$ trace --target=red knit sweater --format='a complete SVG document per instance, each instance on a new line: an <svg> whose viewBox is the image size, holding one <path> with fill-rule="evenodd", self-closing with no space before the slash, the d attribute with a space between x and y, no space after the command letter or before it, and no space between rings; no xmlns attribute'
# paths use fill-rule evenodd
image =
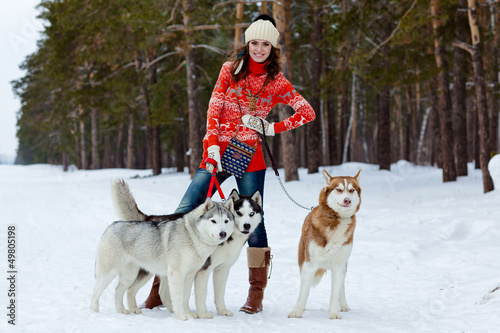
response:
<svg viewBox="0 0 500 333"><path fill-rule="evenodd" d="M216 145L220 146L220 155L222 156L230 140L234 134L240 122L241 114L236 98L237 93L243 115L248 114L265 119L275 105L281 103L291 106L295 111L292 116L282 121L275 123L274 128L276 134L296 128L315 119L314 111L308 102L297 92L281 72L270 82L266 85L265 90L258 98L255 112L249 112L247 96L241 92L243 87L253 94L257 94L263 85L267 76L265 73L264 64L256 63L250 58L250 73L246 81L242 80L236 83L232 80L230 70L232 62L224 62L210 100L207 115L207 131L203 141L204 150L201 168L205 168L204 160L208 157L207 149L209 146ZM253 146L259 138L257 132L241 124L236 138ZM258 171L266 168L264 157L260 142L246 172Z"/></svg>

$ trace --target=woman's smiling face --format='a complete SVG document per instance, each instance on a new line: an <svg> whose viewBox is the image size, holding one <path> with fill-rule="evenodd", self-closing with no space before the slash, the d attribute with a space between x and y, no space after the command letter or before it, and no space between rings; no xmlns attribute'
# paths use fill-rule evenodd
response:
<svg viewBox="0 0 500 333"><path fill-rule="evenodd" d="M272 48L272 44L269 41L260 39L252 39L249 43L249 52L252 59L256 62L261 63L266 61L270 54Z"/></svg>

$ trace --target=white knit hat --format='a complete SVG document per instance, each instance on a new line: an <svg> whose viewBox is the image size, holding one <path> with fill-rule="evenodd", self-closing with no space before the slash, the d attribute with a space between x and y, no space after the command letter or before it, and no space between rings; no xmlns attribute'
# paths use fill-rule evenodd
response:
<svg viewBox="0 0 500 333"><path fill-rule="evenodd" d="M245 44L249 42L250 40L255 39L260 39L268 41L275 47L277 46L277 42L279 37L279 32L276 28L270 21L266 20L259 19L251 24L249 28L245 32Z"/></svg>

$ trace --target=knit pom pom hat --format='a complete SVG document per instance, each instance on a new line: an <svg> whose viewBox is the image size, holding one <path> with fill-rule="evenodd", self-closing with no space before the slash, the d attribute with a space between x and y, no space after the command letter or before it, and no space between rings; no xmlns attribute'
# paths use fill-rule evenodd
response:
<svg viewBox="0 0 500 333"><path fill-rule="evenodd" d="M251 24L249 28L245 32L245 43L247 43L253 39L260 39L268 41L275 47L277 46L277 42L279 37L279 32L276 28L271 22L267 20L259 19Z"/></svg>
<svg viewBox="0 0 500 333"><path fill-rule="evenodd" d="M279 36L279 32L275 26L274 20L270 17L268 15L262 14L253 22L245 32L245 44L248 44L251 40L256 39L260 39L268 41L272 44L273 47L276 47ZM245 59L241 59L234 73L234 75L238 74L242 68ZM240 59L241 55L238 55L238 59Z"/></svg>

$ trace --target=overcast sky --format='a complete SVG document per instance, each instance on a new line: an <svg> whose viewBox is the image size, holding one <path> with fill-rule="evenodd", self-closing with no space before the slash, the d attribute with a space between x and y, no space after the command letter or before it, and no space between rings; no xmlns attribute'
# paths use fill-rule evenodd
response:
<svg viewBox="0 0 500 333"><path fill-rule="evenodd" d="M19 69L19 65L23 62L26 56L35 52L36 48L36 43L40 36L39 31L42 31L42 22L36 18L39 14L39 10L35 8L40 2L40 0L23 0L21 1L10 1L8 5L0 13L0 105L2 105L0 112L0 161L6 158L13 159L16 153L17 147L16 127L17 113L20 108L20 99L14 96L10 82L20 78L25 74Z"/></svg>

